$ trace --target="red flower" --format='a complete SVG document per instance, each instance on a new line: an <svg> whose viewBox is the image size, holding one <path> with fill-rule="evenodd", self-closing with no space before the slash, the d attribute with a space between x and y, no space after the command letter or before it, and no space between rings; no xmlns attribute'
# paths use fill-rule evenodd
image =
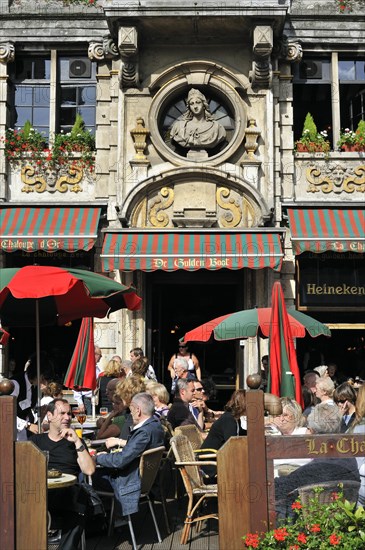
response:
<svg viewBox="0 0 365 550"><path fill-rule="evenodd" d="M298 542L302 543L306 543L307 541L307 539L304 533L299 533L299 535L297 537Z"/></svg>
<svg viewBox="0 0 365 550"><path fill-rule="evenodd" d="M340 496L337 492L333 492L331 495L331 501L335 501L339 500Z"/></svg>
<svg viewBox="0 0 365 550"><path fill-rule="evenodd" d="M295 544L296 545L291 545L289 548L289 550L299 550L300 547L299 546Z"/></svg>
<svg viewBox="0 0 365 550"><path fill-rule="evenodd" d="M310 531L314 533L316 532L320 532L321 530L320 525L318 524L313 524L310 529Z"/></svg>
<svg viewBox="0 0 365 550"><path fill-rule="evenodd" d="M274 531L274 535L273 533L274 538L278 541L284 541L285 539L289 534L286 529L287 528L279 528L275 530Z"/></svg>
<svg viewBox="0 0 365 550"><path fill-rule="evenodd" d="M250 534L247 534L244 540L245 542L245 546L248 547L254 548L258 548L259 544L259 537L257 534L253 534L249 533Z"/></svg>
<svg viewBox="0 0 365 550"><path fill-rule="evenodd" d="M298 509L298 510L302 508L302 506L300 502L299 501L295 501L291 506L294 511L294 509Z"/></svg>
<svg viewBox="0 0 365 550"><path fill-rule="evenodd" d="M333 534L329 536L329 541L331 545L336 545L340 544L341 539L342 538L336 535L337 534Z"/></svg>

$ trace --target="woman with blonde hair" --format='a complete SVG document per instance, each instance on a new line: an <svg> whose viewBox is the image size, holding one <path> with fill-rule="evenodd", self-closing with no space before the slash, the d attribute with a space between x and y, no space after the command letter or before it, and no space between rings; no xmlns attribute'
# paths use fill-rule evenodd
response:
<svg viewBox="0 0 365 550"><path fill-rule="evenodd" d="M304 427L305 419L303 416L301 407L297 401L288 397L281 397L280 399L282 406L282 413L279 415L273 418L272 422L280 431L282 435L298 435L307 433L307 428Z"/></svg>
<svg viewBox="0 0 365 550"><path fill-rule="evenodd" d="M114 399L120 400L123 404L125 409L123 413L125 419L119 435L118 437L110 437L105 443L108 449L115 446L124 447L130 432L130 429L133 425L133 421L132 416L129 410L129 407L133 398L136 394L141 393L146 391L146 385L143 379L137 375L133 375L126 378L117 384L114 395Z"/></svg>
<svg viewBox="0 0 365 550"><path fill-rule="evenodd" d="M149 381L146 385L146 390L152 397L154 401L155 407L155 416L159 418L163 417L167 417L169 410L168 401L169 403L169 393L164 385L153 381Z"/></svg>
<svg viewBox="0 0 365 550"><path fill-rule="evenodd" d="M112 380L116 378L120 378L121 379L125 378L125 373L123 368L122 370L121 364L118 360L110 359L105 369L99 376L97 382L97 389L96 391L98 395L99 407L106 407L110 413L113 409L113 404L107 395L106 390L107 384Z"/></svg>

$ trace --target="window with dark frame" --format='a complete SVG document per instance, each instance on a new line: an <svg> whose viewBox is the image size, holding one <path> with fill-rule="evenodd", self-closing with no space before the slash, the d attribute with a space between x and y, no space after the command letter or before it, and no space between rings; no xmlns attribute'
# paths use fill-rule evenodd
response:
<svg viewBox="0 0 365 550"><path fill-rule="evenodd" d="M38 56L17 56L14 64L9 65L10 77L10 126L17 129L23 127L25 122L29 120L33 127L49 140L50 128L55 128L56 133L62 132L68 133L74 124L77 114L81 115L85 123L85 128L95 135L96 111L96 64L91 62L87 57L77 56L60 56L57 61L56 82L51 81L51 56ZM50 121L51 86L56 86L56 121Z"/></svg>

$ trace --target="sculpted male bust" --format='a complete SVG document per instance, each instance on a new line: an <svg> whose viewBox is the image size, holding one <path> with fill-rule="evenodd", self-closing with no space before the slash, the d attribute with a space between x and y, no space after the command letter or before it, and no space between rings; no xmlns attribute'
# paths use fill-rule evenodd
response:
<svg viewBox="0 0 365 550"><path fill-rule="evenodd" d="M218 122L214 118L210 111L208 103L203 93L194 88L190 90L186 101L187 109L185 113L175 121L171 127L171 140L183 148L204 150L213 148L224 140L226 136L225 128Z"/></svg>

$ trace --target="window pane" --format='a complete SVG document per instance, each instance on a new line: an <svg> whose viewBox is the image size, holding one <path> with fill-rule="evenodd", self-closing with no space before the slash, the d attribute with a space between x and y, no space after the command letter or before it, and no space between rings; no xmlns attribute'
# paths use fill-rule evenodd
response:
<svg viewBox="0 0 365 550"><path fill-rule="evenodd" d="M38 86L34 87L34 105L41 106L49 106L50 100L50 90L49 86Z"/></svg>
<svg viewBox="0 0 365 550"><path fill-rule="evenodd" d="M84 121L86 126L94 126L95 122L95 112L94 108L90 108L84 107L85 108L80 108L79 107L78 112L82 117Z"/></svg>
<svg viewBox="0 0 365 550"><path fill-rule="evenodd" d="M365 61L356 61L356 80L365 80Z"/></svg>
<svg viewBox="0 0 365 550"><path fill-rule="evenodd" d="M79 104L82 105L82 104L89 105L95 105L96 101L96 88L97 87L94 86L90 87L80 87L79 90Z"/></svg>
<svg viewBox="0 0 365 550"><path fill-rule="evenodd" d="M17 107L15 110L15 119L14 123L15 127L22 127L27 120L31 121L32 117L32 111L31 107Z"/></svg>
<svg viewBox="0 0 365 550"><path fill-rule="evenodd" d="M60 115L60 122L61 126L71 126L74 124L76 117L76 108L61 108Z"/></svg>
<svg viewBox="0 0 365 550"><path fill-rule="evenodd" d="M77 104L76 99L76 95L77 89L75 88L68 88L62 87L61 90L61 105L75 105Z"/></svg>
<svg viewBox="0 0 365 550"><path fill-rule="evenodd" d="M15 73L14 77L18 80L31 79L32 77L32 59L30 58L19 58L18 60L16 56L15 71Z"/></svg>
<svg viewBox="0 0 365 550"><path fill-rule="evenodd" d="M38 58L34 60L33 74L32 78L37 79L45 79L49 80L50 78L50 68L51 64L49 59L43 58Z"/></svg>
<svg viewBox="0 0 365 550"><path fill-rule="evenodd" d="M355 65L354 61L339 61L339 79L342 80L355 80Z"/></svg>
<svg viewBox="0 0 365 550"><path fill-rule="evenodd" d="M37 126L48 127L49 117L49 109L48 107L42 108L43 107L39 108L38 107L33 109L33 122L34 126Z"/></svg>
<svg viewBox="0 0 365 550"><path fill-rule="evenodd" d="M20 86L16 86L15 89L15 106L26 105L32 105L33 101L33 89L32 87Z"/></svg>

